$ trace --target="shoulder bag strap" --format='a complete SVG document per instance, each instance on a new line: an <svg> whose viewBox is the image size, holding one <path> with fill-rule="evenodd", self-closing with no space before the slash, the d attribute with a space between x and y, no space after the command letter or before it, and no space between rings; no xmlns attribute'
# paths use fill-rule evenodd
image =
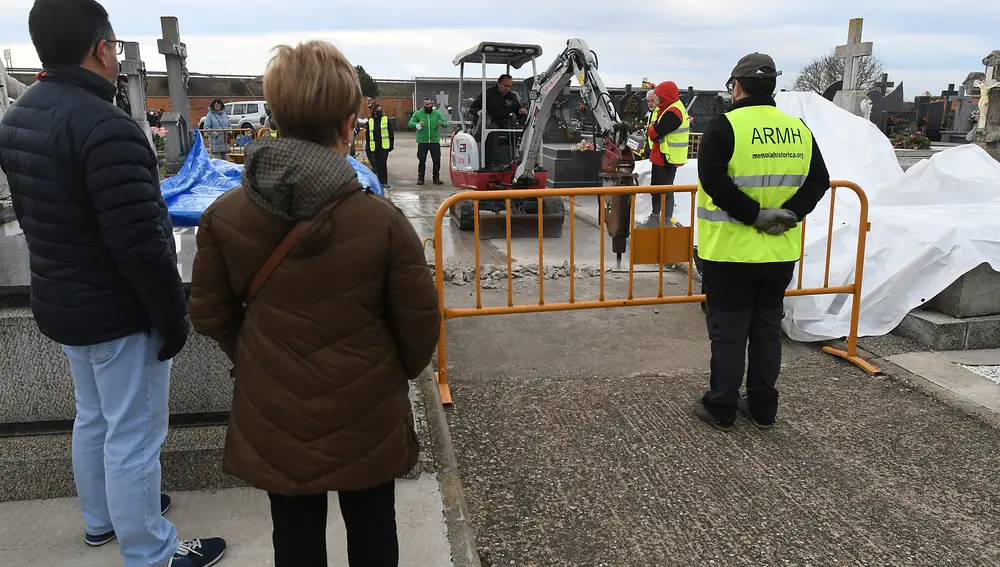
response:
<svg viewBox="0 0 1000 567"><path fill-rule="evenodd" d="M288 253L293 245L316 221L327 213L351 193L347 193L331 201L313 216L297 223L279 244L260 268L251 282L245 298L245 303L249 304L257 293Z"/></svg>

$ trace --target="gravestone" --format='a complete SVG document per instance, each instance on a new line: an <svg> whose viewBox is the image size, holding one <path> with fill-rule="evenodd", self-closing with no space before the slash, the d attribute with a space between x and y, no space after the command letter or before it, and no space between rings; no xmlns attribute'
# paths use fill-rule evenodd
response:
<svg viewBox="0 0 1000 567"><path fill-rule="evenodd" d="M180 34L178 18L164 15L161 19L162 38L157 41L159 53L164 55L166 62L168 88L172 111L163 114L160 124L168 130L165 149L167 174L175 174L184 163L191 145L191 123L187 98L188 74L186 63L187 54L186 45L180 41Z"/></svg>
<svg viewBox="0 0 1000 567"><path fill-rule="evenodd" d="M709 91L699 91L687 109L691 126L691 133L703 133L711 121L721 114L727 111L730 104L729 96L727 92Z"/></svg>
<svg viewBox="0 0 1000 567"><path fill-rule="evenodd" d="M903 86L901 82L894 90L885 95L878 89L874 89L868 93L868 97L872 102L872 111L870 119L883 133L889 134L889 129L888 118L902 111L903 105Z"/></svg>
<svg viewBox="0 0 1000 567"><path fill-rule="evenodd" d="M133 118L144 132L151 147L155 154L156 150L153 140L150 125L147 120L146 105L145 72L145 66L140 57L140 48L138 42L126 42L124 48L124 60L120 63L121 73L127 76L129 100L134 101L131 105L131 114Z"/></svg>
<svg viewBox="0 0 1000 567"><path fill-rule="evenodd" d="M822 94L823 97L832 102L834 102L837 93L843 89L844 80L838 80L829 86Z"/></svg>
<svg viewBox="0 0 1000 567"><path fill-rule="evenodd" d="M860 67L860 58L872 55L873 42L862 42L863 18L855 18L849 21L848 41L845 45L837 46L835 50L835 56L844 60L844 70L843 89L835 95L834 102L843 109L856 115L860 115L860 103L867 96L865 92L859 89L858 74Z"/></svg>
<svg viewBox="0 0 1000 567"><path fill-rule="evenodd" d="M954 100L955 106L950 128L942 133L942 141L950 143L964 143L969 140L969 134L973 128L974 122L972 119L974 115L974 111L978 109L978 99L970 95L966 94L966 87L963 83L958 89L958 95Z"/></svg>
<svg viewBox="0 0 1000 567"><path fill-rule="evenodd" d="M918 121L918 128L933 142L937 142L941 141L941 134L944 128L944 123L947 116L945 100L931 100L927 106L926 123L920 127Z"/></svg>
<svg viewBox="0 0 1000 567"><path fill-rule="evenodd" d="M986 66L985 77L980 84L979 119L973 141L995 159L1000 161L1000 50L994 50L981 61Z"/></svg>
<svg viewBox="0 0 1000 567"><path fill-rule="evenodd" d="M896 84L894 82L888 81L888 73L882 73L879 81L874 83L874 87L878 88L882 97L885 97L887 87L892 87Z"/></svg>
<svg viewBox="0 0 1000 567"><path fill-rule="evenodd" d="M73 384L66 358L57 344L40 333L29 308L31 277L26 240L14 223L0 227L0 386L0 430L19 424L55 421L71 421L75 415ZM228 412L231 406L232 391L231 364L211 339L191 332L185 348L173 362L170 390L170 415ZM178 269L185 287L190 287L193 258L196 247L196 230L192 228L174 229L174 237L177 244Z"/></svg>
<svg viewBox="0 0 1000 567"><path fill-rule="evenodd" d="M977 71L968 74L962 85L965 89L966 94L971 96L978 97L980 94L980 86L986 77L985 72Z"/></svg>
<svg viewBox="0 0 1000 567"><path fill-rule="evenodd" d="M949 84L947 89L942 91L941 98L944 99L944 117L942 123L942 130L949 130L952 128L954 120L953 106L952 102L954 97L958 96L960 92L955 90L955 84Z"/></svg>

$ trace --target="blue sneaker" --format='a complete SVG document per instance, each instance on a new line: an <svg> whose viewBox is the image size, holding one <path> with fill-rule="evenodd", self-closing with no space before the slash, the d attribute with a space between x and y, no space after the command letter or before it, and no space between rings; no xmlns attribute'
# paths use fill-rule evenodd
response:
<svg viewBox="0 0 1000 567"><path fill-rule="evenodd" d="M116 534L114 530L99 535L85 534L85 542L88 546L95 547L100 547L112 541L116 538ZM165 515L171 505L171 500L169 496L165 494L161 494L161 515Z"/></svg>
<svg viewBox="0 0 1000 567"><path fill-rule="evenodd" d="M221 560L226 550L227 545L225 540L221 538L187 540L180 542L179 548L172 558L167 567L208 567L216 564Z"/></svg>

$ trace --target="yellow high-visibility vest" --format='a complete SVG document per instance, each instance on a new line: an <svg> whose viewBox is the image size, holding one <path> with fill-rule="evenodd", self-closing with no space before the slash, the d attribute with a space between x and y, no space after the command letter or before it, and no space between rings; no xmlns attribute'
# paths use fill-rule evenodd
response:
<svg viewBox="0 0 1000 567"><path fill-rule="evenodd" d="M390 148L389 137L388 117L382 116L380 121L381 143L381 149L387 150ZM376 151L375 138L373 134L375 126L375 120L373 116L368 119L368 131L369 151Z"/></svg>
<svg viewBox="0 0 1000 567"><path fill-rule="evenodd" d="M666 109L677 108L681 113L681 125L675 130L665 135L659 143L659 148L667 163L680 166L686 164L688 153L690 130L690 123L689 116L683 104L679 100ZM648 127L658 120L660 109L656 107L651 114L647 126L647 146L651 148L655 142L648 136Z"/></svg>
<svg viewBox="0 0 1000 567"><path fill-rule="evenodd" d="M779 208L800 189L808 176L812 153L813 135L800 119L784 113L772 106L749 106L730 111L726 115L733 128L735 140L733 155L728 165L728 174L739 189L760 204L761 208ZM697 224L698 256L706 260L723 262L758 263L797 261L801 254L801 224L778 236L758 233L756 229L737 220L715 205L710 196L705 192L699 179L697 197Z"/></svg>
<svg viewBox="0 0 1000 567"><path fill-rule="evenodd" d="M681 125L675 130L666 135L660 145L661 153L665 156L668 163L680 166L685 164L687 160L689 143L690 127L690 123L688 114L683 104L679 100L666 109L677 108L681 114Z"/></svg>

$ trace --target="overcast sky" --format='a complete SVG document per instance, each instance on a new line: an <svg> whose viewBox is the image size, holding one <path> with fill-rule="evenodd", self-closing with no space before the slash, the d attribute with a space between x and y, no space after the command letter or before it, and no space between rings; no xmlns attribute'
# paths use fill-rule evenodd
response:
<svg viewBox="0 0 1000 567"><path fill-rule="evenodd" d="M606 0L512 2L486 3L450 0L424 2L382 0L366 10L363 3L340 0L241 0L233 2L181 0L105 0L119 39L139 41L148 70L164 70L164 58L155 52L162 14L177 16L189 51L188 69L200 73L262 74L273 45L316 39L330 40L374 77L402 79L429 75L458 76L452 60L456 53L483 40L532 43L544 47L539 65L543 70L571 37L583 38L600 57L600 72L607 85L639 84L645 76L655 82L668 80L702 89L722 89L736 60L750 51L770 53L783 73L778 86L787 86L802 66L846 41L849 18L864 17L864 40L874 42L874 52L884 63L891 80L904 82L906 99L927 91L937 94L950 83L960 84L970 71L983 71L982 58L1000 46L1000 1L952 4L931 0L719 0L699 2L672 0L622 3ZM11 49L15 67L39 66L27 29L27 15L33 0L0 0L0 18L4 31L2 48ZM515 77L531 73L526 67Z"/></svg>

